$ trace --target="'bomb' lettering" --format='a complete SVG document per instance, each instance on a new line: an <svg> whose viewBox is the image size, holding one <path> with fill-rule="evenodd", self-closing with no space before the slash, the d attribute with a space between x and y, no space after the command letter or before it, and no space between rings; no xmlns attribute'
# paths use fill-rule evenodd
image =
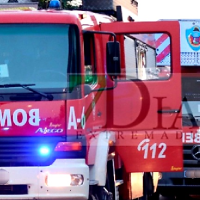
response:
<svg viewBox="0 0 200 200"><path fill-rule="evenodd" d="M27 123L32 126L39 126L39 120L40 122L39 115L39 109L32 109L27 112L23 109L16 109L12 114L10 109L5 109L4 111L0 110L0 125L1 127L8 126L12 126L13 124L17 126L23 126ZM19 117L20 115L20 119Z"/></svg>

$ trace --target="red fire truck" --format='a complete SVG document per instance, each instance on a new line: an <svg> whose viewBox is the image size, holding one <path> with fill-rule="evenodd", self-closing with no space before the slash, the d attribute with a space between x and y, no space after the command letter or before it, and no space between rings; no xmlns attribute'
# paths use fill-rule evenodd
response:
<svg viewBox="0 0 200 200"><path fill-rule="evenodd" d="M183 159L184 169L182 172L172 173L162 173L162 178L159 182L158 192L164 195L175 195L183 199L183 195L185 196L188 194L199 194L199 190L200 186L199 181L200 176L199 165L200 155L200 151L199 120L200 107L199 100L199 70L200 62L199 58L200 42L200 20L179 20L180 30L179 37L176 39L179 40L181 45L181 79L182 85L181 89L182 93L182 112L179 113L178 117L182 119L182 123L183 131L182 135L177 133L177 137L182 138L183 146ZM160 66L164 65L168 65L171 53L167 50L169 45L168 41L164 39L163 45L158 45L157 48L158 54L163 51L162 57L157 62ZM161 34L160 37L164 37Z"/></svg>
<svg viewBox="0 0 200 200"><path fill-rule="evenodd" d="M156 189L160 172L175 172L183 170L182 149L182 141L179 136L182 132L182 120L176 116L180 112L181 98L181 79L179 33L179 23L174 21L146 22L119 22L108 16L83 11L43 10L22 11L10 10L0 12L0 199L73 199L106 200L133 199L141 197L151 198ZM163 56L162 52L158 55L156 46L163 43L164 39L158 39L162 33L169 42L170 57L168 65L157 66L158 59Z"/></svg>

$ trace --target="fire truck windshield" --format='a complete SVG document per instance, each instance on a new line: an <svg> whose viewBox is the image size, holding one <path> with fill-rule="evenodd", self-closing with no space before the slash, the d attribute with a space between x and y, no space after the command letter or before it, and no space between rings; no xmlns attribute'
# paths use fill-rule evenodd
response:
<svg viewBox="0 0 200 200"><path fill-rule="evenodd" d="M73 73L80 68L78 62L77 56L79 55L77 31L76 26L64 24L1 24L0 27L0 84L13 84L17 83L22 84L30 83L34 84L33 88L41 89L49 89L49 88L63 91L63 88L68 88L68 83L67 72L71 73L71 69L73 68ZM2 90L9 90L10 87L6 88Z"/></svg>

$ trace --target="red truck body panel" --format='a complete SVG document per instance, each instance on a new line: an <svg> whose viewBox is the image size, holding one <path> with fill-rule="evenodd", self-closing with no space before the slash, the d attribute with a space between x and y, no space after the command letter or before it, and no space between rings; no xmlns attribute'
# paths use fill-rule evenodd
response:
<svg viewBox="0 0 200 200"><path fill-rule="evenodd" d="M177 45L179 36L179 23L174 21L175 22L158 22L154 23L142 22L136 22L129 24L118 22L110 24L101 24L101 30L113 31L115 34L128 33L126 34L141 33L157 33L164 32L171 36L171 55L176 58L171 61L171 65L173 73L168 80L145 81L119 81L116 88L112 91L108 91L107 96L108 100L107 105L107 125L108 129L116 131L117 144L116 148L118 153L122 159L126 169L128 172L139 171L183 171L182 154L182 140L175 135L182 131L182 127L181 120L178 113L158 113L162 110L181 110L181 93L176 91L181 91L180 58L179 59L180 46ZM139 150L139 146L142 142L143 151L145 142L149 142L148 144L151 149L154 142L161 149L162 143L165 143L166 147L166 156L160 158L158 150L155 155L142 156L143 152ZM172 155L177 154L176 159L172 159ZM130 155L134 155L134 158L130 160ZM148 138L148 134L152 136Z"/></svg>
<svg viewBox="0 0 200 200"><path fill-rule="evenodd" d="M61 136L66 135L66 114L65 116L66 110L65 101L51 101L47 102L4 102L0 103L0 136L8 137L15 136Z"/></svg>

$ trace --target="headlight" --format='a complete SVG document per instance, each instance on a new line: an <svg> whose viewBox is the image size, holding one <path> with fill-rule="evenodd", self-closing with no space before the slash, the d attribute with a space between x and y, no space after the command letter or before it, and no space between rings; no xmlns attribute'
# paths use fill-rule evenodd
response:
<svg viewBox="0 0 200 200"><path fill-rule="evenodd" d="M80 174L48 174L46 177L46 181L45 181L47 186L52 187L58 187L75 186L81 185L83 184L83 180L84 180L82 175Z"/></svg>

